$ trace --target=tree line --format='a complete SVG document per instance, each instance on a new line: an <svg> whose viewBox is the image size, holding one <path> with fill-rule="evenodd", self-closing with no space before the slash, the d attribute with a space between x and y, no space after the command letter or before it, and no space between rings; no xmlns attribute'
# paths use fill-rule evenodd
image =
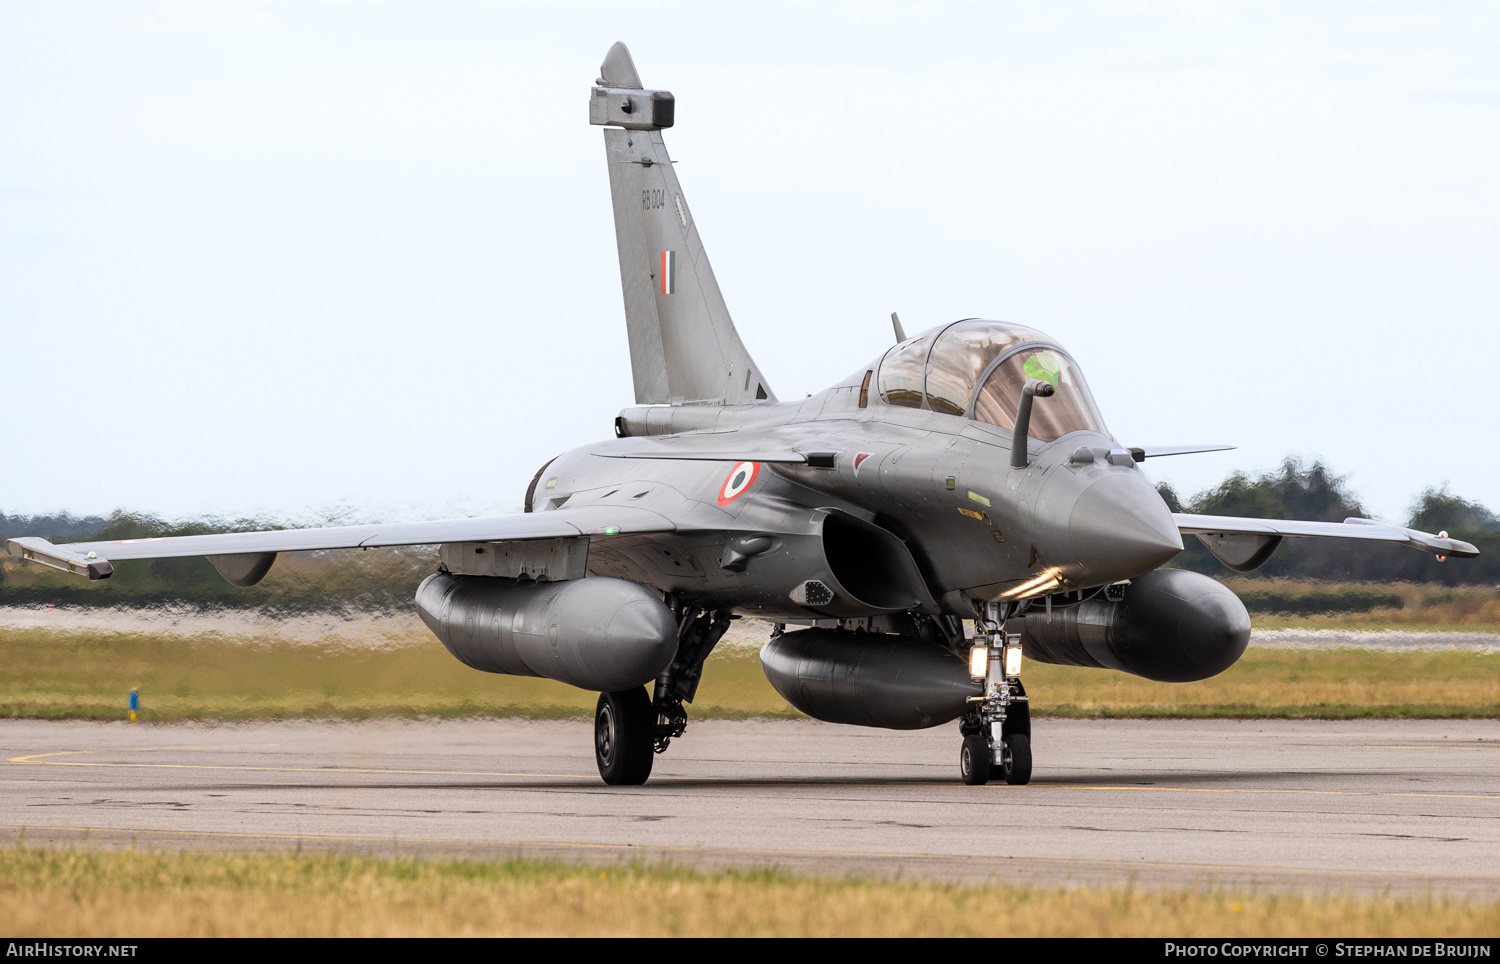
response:
<svg viewBox="0 0 1500 964"><path fill-rule="evenodd" d="M183 604L221 608L263 608L283 612L330 611L366 612L410 609L417 583L437 568L437 555L434 547L407 547L370 552L282 553L264 581L251 588L231 587L203 557L116 562L112 578L91 583L48 568L8 560L0 569L0 604L117 605L157 608ZM272 518L204 518L172 522L153 515L119 510L107 516L40 515L30 516L0 514L0 539L36 535L54 542L107 541L297 527ZM318 521L319 525L350 524L350 519L333 517Z"/></svg>
<svg viewBox="0 0 1500 964"><path fill-rule="evenodd" d="M1439 561L1436 557L1398 545L1311 538L1286 538L1268 562L1249 577L1375 582L1405 581L1444 584L1500 584L1500 518L1481 504L1464 499L1443 488L1430 487L1418 495L1402 525L1432 533L1447 532L1451 537L1475 544L1482 555L1474 559ZM1309 465L1289 457L1275 470L1254 475L1236 471L1218 485L1184 500L1166 483L1156 486L1172 511L1216 515L1336 522L1352 517L1367 517L1366 509L1348 487L1346 477L1337 475L1319 460ZM1194 537L1184 537L1185 551L1168 565L1218 575L1228 572Z"/></svg>

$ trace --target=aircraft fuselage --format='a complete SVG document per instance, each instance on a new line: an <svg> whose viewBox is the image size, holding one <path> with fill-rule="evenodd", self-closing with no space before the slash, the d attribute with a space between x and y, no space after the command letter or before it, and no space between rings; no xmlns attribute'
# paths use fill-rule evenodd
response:
<svg viewBox="0 0 1500 964"><path fill-rule="evenodd" d="M869 392L859 406L863 369L853 379L799 402L724 407L700 405L625 409L617 422L622 438L569 451L547 465L529 495L528 508L536 512L587 505L633 507L655 512L677 523L678 532L593 539L588 572L635 581L669 594L746 614L797 620L857 617L908 610L972 617L974 601L1012 600L1103 585L1151 571L1183 549L1180 536L1164 502L1130 459L1113 465L1107 453L1123 451L1115 440L1096 432L1076 431L1044 444L1031 440L1028 466L1012 466L1011 430L966 417L887 404ZM744 458L720 461L625 457L645 439L713 444L715 435ZM758 461L756 452L793 452L809 457L808 463ZM809 580L826 586L833 598L807 591Z"/></svg>

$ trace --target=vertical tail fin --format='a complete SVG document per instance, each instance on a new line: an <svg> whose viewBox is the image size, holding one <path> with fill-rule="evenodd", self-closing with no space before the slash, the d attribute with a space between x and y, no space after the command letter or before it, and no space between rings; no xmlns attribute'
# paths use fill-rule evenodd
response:
<svg viewBox="0 0 1500 964"><path fill-rule="evenodd" d="M733 404L776 399L758 366L753 362L734 328L663 141L661 130L673 125L675 103L670 92L644 90L626 46L617 42L607 53L590 104L590 124L606 126L605 139L637 403L702 403Z"/></svg>

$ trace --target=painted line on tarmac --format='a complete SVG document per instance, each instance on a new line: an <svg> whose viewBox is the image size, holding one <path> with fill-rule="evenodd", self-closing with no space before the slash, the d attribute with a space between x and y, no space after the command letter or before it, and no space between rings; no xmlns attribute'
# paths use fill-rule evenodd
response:
<svg viewBox="0 0 1500 964"><path fill-rule="evenodd" d="M275 747L284 745L280 743L245 743L243 744L231 744L160 746L111 748L108 752L127 753L155 752L168 750L185 751L193 751ZM12 763L35 763L57 765L59 761L42 761L40 757L80 755L102 752L96 749L56 751L12 758L5 762Z"/></svg>
<svg viewBox="0 0 1500 964"><path fill-rule="evenodd" d="M1396 797L1458 799L1500 799L1500 794L1463 794L1384 791L1352 791L1258 788L1204 788L1182 787L1089 785L1065 786L1063 785L1038 785L1050 789L1066 789L1096 791L1130 791L1184 793L1263 794L1282 795ZM987 784L986 787L1003 788L1004 784Z"/></svg>
<svg viewBox="0 0 1500 964"><path fill-rule="evenodd" d="M7 759L10 764L72 767L309 773L327 773L565 779L593 782L593 775L522 772L431 770L378 768L324 767L95 762L47 760L42 757L99 752L90 750L34 754ZM1279 795L1379 797L1500 800L1500 794L1465 794L1395 791L1354 791L1260 788L1204 788L1198 787L1035 784L1024 787L1014 787L1001 783L990 783L984 789L1033 794L1046 790ZM853 783L832 781L827 783L797 782L796 786L809 788L892 787L907 790L915 788L958 789L958 783ZM661 776L652 782L658 785L686 783L732 785L748 781Z"/></svg>
<svg viewBox="0 0 1500 964"><path fill-rule="evenodd" d="M1444 744L1420 745L1384 745L1370 744L1362 745L1362 748L1395 749L1428 750L1464 750L1471 751L1500 750L1500 742L1481 745L1466 745Z"/></svg>
<svg viewBox="0 0 1500 964"><path fill-rule="evenodd" d="M592 775L521 772L467 771L372 768L336 767L311 767L191 764L101 762L46 760L41 757L71 755L99 752L92 750L80 750L35 754L7 759L8 764L102 768L218 770L270 772L343 773L407 775L513 777L543 777L551 779L592 779Z"/></svg>

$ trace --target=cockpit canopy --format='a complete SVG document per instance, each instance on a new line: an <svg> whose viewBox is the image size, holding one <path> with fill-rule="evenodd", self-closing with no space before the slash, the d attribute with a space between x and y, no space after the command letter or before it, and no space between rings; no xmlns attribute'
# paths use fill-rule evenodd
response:
<svg viewBox="0 0 1500 964"><path fill-rule="evenodd" d="M1029 436L1046 443L1074 431L1087 430L1108 434L1079 368L1054 340L1035 330L994 321L966 320L931 330L891 348L880 364L878 386L881 398L889 404L970 417L1005 428L1012 428L1025 382L1034 377L1054 385L1055 395L1035 403L1029 429Z"/></svg>

